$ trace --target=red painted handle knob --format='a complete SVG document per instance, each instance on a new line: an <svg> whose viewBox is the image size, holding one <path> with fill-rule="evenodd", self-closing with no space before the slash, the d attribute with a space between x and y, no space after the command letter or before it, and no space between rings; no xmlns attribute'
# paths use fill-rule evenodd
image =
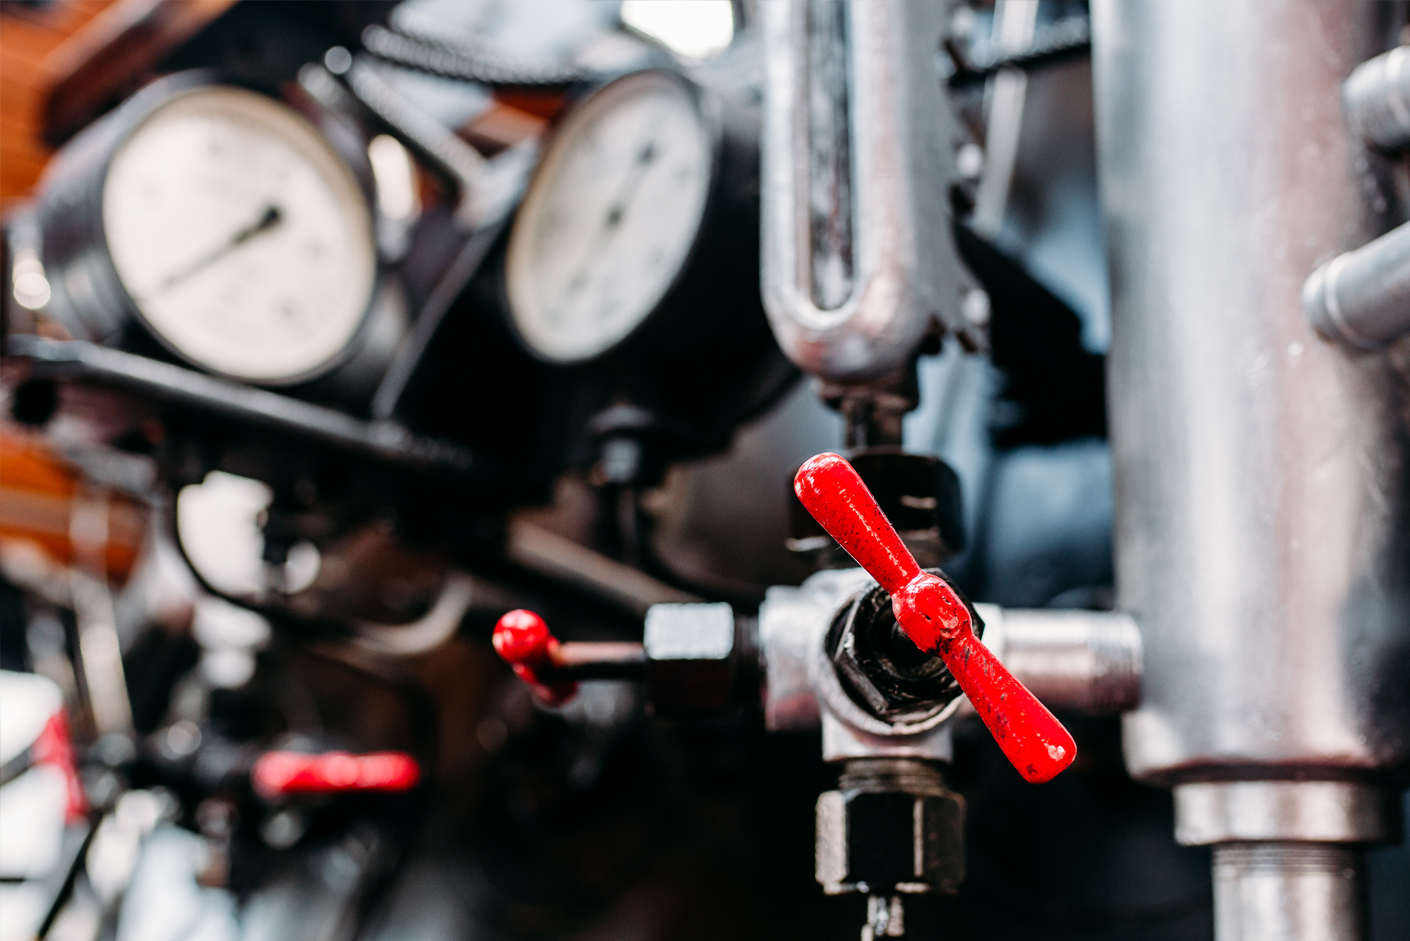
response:
<svg viewBox="0 0 1410 941"><path fill-rule="evenodd" d="M299 793L322 794L356 791L398 792L410 789L420 780L420 768L415 759L404 753L390 752L355 755L344 752L313 754L283 751L270 751L259 757L251 771L251 781L256 792L267 799Z"/></svg>
<svg viewBox="0 0 1410 941"><path fill-rule="evenodd" d="M574 696L578 685L573 681L544 682L539 675L544 669L553 667L560 644L552 635L543 619L531 610L517 609L502 616L497 623L492 636L492 643L496 651L513 669L516 675L530 686L538 698L549 705L559 705Z"/></svg>
<svg viewBox="0 0 1410 941"><path fill-rule="evenodd" d="M1075 741L1065 728L1022 684L1018 682L974 634L968 608L942 579L922 571L853 467L839 455L825 452L809 460L797 471L794 486L798 498L826 531L891 595L898 624L921 650L938 655L945 663L1015 768L1031 783L1047 782L1071 764L1076 754Z"/></svg>

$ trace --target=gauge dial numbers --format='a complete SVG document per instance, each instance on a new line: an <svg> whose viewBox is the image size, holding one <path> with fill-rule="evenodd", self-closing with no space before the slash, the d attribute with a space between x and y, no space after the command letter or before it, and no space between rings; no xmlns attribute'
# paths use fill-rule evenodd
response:
<svg viewBox="0 0 1410 941"><path fill-rule="evenodd" d="M603 87L572 112L557 131L532 182L511 231L506 260L506 286L512 322L525 345L540 358L562 365L596 358L623 342L648 320L683 270L701 227L715 170L717 138L693 88L673 73L649 71L629 74Z"/></svg>

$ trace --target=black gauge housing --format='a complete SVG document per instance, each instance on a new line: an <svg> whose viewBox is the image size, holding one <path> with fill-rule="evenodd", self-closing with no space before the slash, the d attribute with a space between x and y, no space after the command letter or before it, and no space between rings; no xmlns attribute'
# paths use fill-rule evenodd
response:
<svg viewBox="0 0 1410 941"><path fill-rule="evenodd" d="M269 90L227 80L209 69L177 73L155 81L74 137L55 158L45 175L34 211L42 245L42 257L53 294L43 314L74 337L185 365L221 376L220 371L187 356L148 324L120 278L108 246L103 217L103 197L109 169L120 148L146 120L166 104L193 90L218 86L235 87L267 95ZM387 267L379 262L367 308L351 340L336 354L305 373L272 379L226 376L242 383L286 388L302 396L357 410L365 404L406 330L409 318L401 286ZM371 214L375 212L374 183L365 148L353 145L353 135L323 133L330 116L304 114L351 172Z"/></svg>

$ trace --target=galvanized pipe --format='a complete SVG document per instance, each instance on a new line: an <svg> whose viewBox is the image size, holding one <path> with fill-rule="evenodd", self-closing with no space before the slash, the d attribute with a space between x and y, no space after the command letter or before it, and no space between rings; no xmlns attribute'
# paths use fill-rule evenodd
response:
<svg viewBox="0 0 1410 941"><path fill-rule="evenodd" d="M1364 893L1364 867L1360 854L1350 847L1315 843L1267 843L1231 843L1215 847L1213 866L1216 938L1244 941L1345 941L1365 936Z"/></svg>
<svg viewBox="0 0 1410 941"><path fill-rule="evenodd" d="M863 382L893 375L910 361L934 318L961 327L959 257L951 241L947 194L953 180L958 124L937 80L935 57L947 23L950 2L913 3L903 0L809 0L760 5L766 72L762 151L762 290L765 308L781 349L802 369L829 382Z"/></svg>
<svg viewBox="0 0 1410 941"><path fill-rule="evenodd" d="M1312 326L1326 339L1360 349L1375 349L1392 341L1410 330L1410 222L1355 250L1338 255L1320 267L1308 278L1303 290L1303 306Z"/></svg>
<svg viewBox="0 0 1410 941"><path fill-rule="evenodd" d="M1133 619L1121 612L1033 609L1005 609L983 604L975 606L985 622L984 642L996 653L1003 664L1048 708L1086 715L1116 715L1136 707L1140 699L1142 671L1141 637Z"/></svg>
<svg viewBox="0 0 1410 941"><path fill-rule="evenodd" d="M1389 43L1393 6L1289 0L1243 3L1094 1L1093 51L1100 181L1113 291L1113 334L1108 363L1116 495L1117 600L1140 627L1145 654L1141 706L1124 719L1126 762L1134 777L1151 783L1286 782L1250 800L1309 802L1284 792L1343 780L1362 786L1347 800L1382 802L1382 782L1410 773L1410 717L1403 706L1410 658L1410 457L1405 414L1408 378L1387 352L1353 357L1318 341L1300 309L1301 283L1320 260L1362 245L1405 218L1393 187L1370 174L1359 143L1345 126L1338 98L1342 77ZM1218 940L1361 938L1361 919L1345 915L1348 894L1314 906L1310 877L1290 855L1270 852L1248 873L1219 870ZM1247 906L1280 886L1305 886L1295 916ZM1393 819L1362 839L1391 839ZM1298 840L1276 827L1259 842ZM1355 848L1317 851L1353 860ZM1277 823L1276 806L1255 813Z"/></svg>
<svg viewBox="0 0 1410 941"><path fill-rule="evenodd" d="M1410 46L1403 45L1361 64L1353 71L1343 86L1342 93L1348 121L1352 127L1367 143L1388 151L1395 151L1410 145Z"/></svg>

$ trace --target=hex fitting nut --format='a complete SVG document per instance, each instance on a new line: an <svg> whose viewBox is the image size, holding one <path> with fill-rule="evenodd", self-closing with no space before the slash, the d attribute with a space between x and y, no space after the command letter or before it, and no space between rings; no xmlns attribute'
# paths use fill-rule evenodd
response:
<svg viewBox="0 0 1410 941"><path fill-rule="evenodd" d="M816 807L816 878L827 894L863 893L954 894L965 877L964 825L966 808L962 797L939 786L929 793L845 788L820 794Z"/></svg>
<svg viewBox="0 0 1410 941"><path fill-rule="evenodd" d="M915 647L896 622L890 595L881 586L872 584L836 615L826 642L828 654L847 694L861 707L885 723L920 722L943 711L963 693L942 660ZM970 613L975 634L982 638L985 626L975 608L961 595ZM940 568L926 569L950 583Z"/></svg>
<svg viewBox="0 0 1410 941"><path fill-rule="evenodd" d="M731 606L725 603L654 604L647 612L643 640L647 663L647 679L649 698L654 714L664 718L699 717L724 713L734 705L736 630L736 620Z"/></svg>

